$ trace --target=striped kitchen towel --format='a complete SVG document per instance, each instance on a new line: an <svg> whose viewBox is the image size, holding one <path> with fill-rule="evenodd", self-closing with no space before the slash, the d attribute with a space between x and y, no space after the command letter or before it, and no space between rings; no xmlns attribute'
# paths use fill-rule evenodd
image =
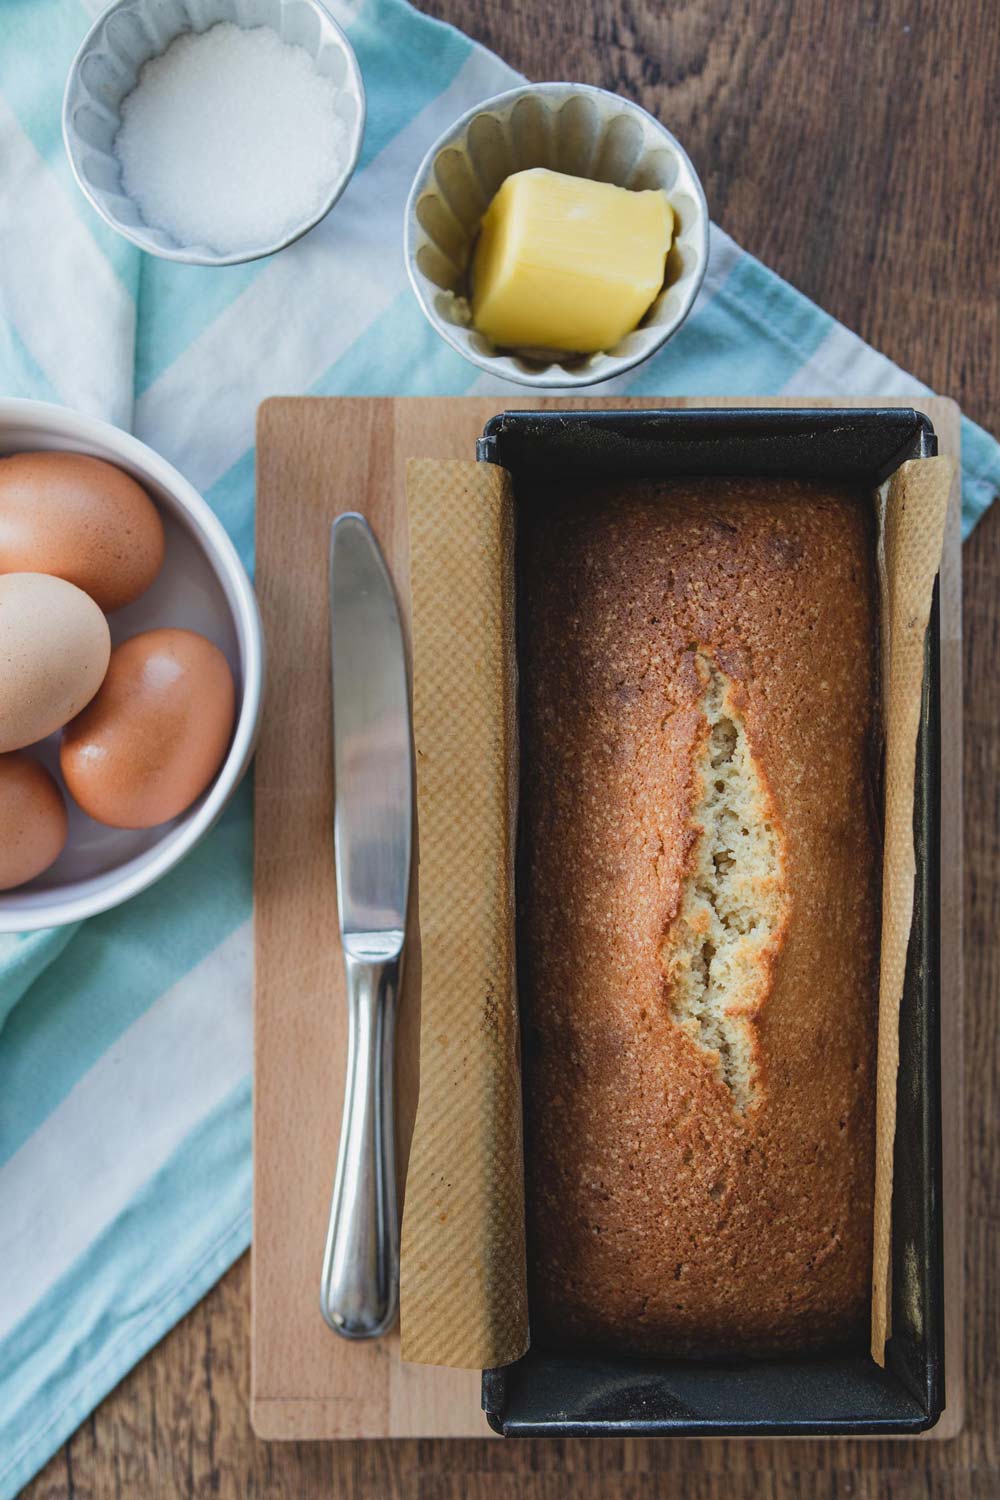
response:
<svg viewBox="0 0 1000 1500"><path fill-rule="evenodd" d="M75 928L0 940L0 1495L11 1497L132 1365L178 1320L247 1246L250 1236L251 790L245 785L219 826L174 873L126 906ZM130 429L180 468L219 513L249 567L253 559L254 423L257 403L271 394L495 394L516 404L520 390L479 374L428 329L407 286L401 240L403 203L415 169L432 139L470 105L517 82L513 71L462 35L411 10L402 0L332 0L357 50L369 94L368 128L358 173L329 220L275 259L223 270L190 268L143 256L102 224L73 184L60 139L60 97L69 62L100 0L4 0L0 34L0 391L66 403ZM663 353L607 390L663 395L692 393L908 396L928 389L872 350L713 228L710 271L692 318ZM1000 488L1000 447L968 421L963 426L963 507L968 529Z"/></svg>

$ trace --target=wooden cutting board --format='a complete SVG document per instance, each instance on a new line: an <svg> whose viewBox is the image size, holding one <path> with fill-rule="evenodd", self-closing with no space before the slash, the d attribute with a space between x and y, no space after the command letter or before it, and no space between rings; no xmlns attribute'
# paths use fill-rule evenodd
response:
<svg viewBox="0 0 1000 1500"><path fill-rule="evenodd" d="M489 1435L480 1407L480 1374L401 1363L397 1334L373 1343L347 1343L328 1331L319 1313L320 1272L337 1149L346 1049L346 1015L333 868L327 565L329 522L344 509L364 512L381 541L407 615L408 550L403 467L408 456L474 459L476 439L491 415L506 408L780 405L779 401L527 398L514 391L507 398L278 398L260 407L257 448L257 582L268 652L267 698L255 772L255 950L254 1209L251 1418L258 1437L276 1439ZM931 1437L952 1437L962 1421L962 1174L961 603L959 495L956 483L942 569L942 871L943 1088L948 1408ZM400 1170L403 1174L416 1104L419 1018L419 950L411 942L400 1015L397 1076ZM933 399L879 403L916 406L930 415L944 453L959 454L959 417L954 402ZM796 401L817 406L872 405L868 401Z"/></svg>

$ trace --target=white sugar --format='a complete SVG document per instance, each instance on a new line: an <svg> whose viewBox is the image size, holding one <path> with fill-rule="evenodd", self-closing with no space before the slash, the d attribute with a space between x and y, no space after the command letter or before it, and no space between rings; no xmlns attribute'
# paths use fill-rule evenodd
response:
<svg viewBox="0 0 1000 1500"><path fill-rule="evenodd" d="M121 162L123 185L149 226L164 230L185 246L205 245L222 255L262 247L284 237L319 210L349 156L350 132L344 116L343 90L320 74L305 48L285 44L269 27L246 29L222 22L202 33L185 33L142 68L136 88L124 100L114 149Z"/></svg>

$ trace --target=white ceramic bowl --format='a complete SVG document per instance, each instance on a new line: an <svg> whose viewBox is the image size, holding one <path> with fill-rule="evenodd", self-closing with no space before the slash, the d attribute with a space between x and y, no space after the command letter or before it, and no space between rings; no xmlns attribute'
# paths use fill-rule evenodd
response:
<svg viewBox="0 0 1000 1500"><path fill-rule="evenodd" d="M405 253L410 280L426 317L443 339L474 364L500 378L543 389L587 386L620 375L658 351L683 323L703 282L708 260L709 217L704 192L693 165L679 142L661 123L634 102L592 86L572 82L525 85L477 105L452 125L428 151L414 179L405 214ZM664 286L639 326L607 352L556 358L547 363L497 349L468 323L468 268L482 215L504 179L516 171L540 166L633 189L663 188L675 213L675 240L668 255Z"/></svg>
<svg viewBox="0 0 1000 1500"><path fill-rule="evenodd" d="M16 932L58 926L107 910L150 886L180 861L215 822L250 764L262 706L264 660L261 621L252 585L229 537L209 506L172 466L137 439L100 420L53 404L19 399L0 399L0 454L37 450L63 450L85 453L110 461L136 478L156 502L167 534L164 565L154 584L132 604L108 616L113 646L145 629L173 624L203 633L226 653L236 684L236 721L229 751L212 785L187 811L171 822L146 830L117 830L90 820L65 792L58 770L59 733L26 751L52 770L63 791L70 819L67 845L57 861L34 881L0 895L0 932Z"/></svg>
<svg viewBox="0 0 1000 1500"><path fill-rule="evenodd" d="M113 0L89 29L71 65L64 95L62 121L64 143L77 183L95 208L112 227L142 249L167 259L208 266L224 266L262 258L294 242L324 218L344 191L360 156L365 124L365 93L360 69L350 41L320 0ZM180 244L166 232L146 225L135 203L123 192L120 166L113 149L123 99L136 85L141 65L163 52L184 31L200 32L226 20L246 28L267 25L285 42L306 48L321 73L343 88L344 119L349 131L349 157L331 179L323 202L314 214L271 243L222 254L205 245Z"/></svg>

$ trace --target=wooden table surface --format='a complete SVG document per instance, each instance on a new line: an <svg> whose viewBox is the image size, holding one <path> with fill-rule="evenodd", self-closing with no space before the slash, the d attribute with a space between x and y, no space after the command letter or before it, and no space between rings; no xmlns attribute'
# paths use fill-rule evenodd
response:
<svg viewBox="0 0 1000 1500"><path fill-rule="evenodd" d="M462 27L532 78L577 78L629 94L660 116L685 142L702 176L714 219L737 240L861 335L994 431L1000 430L1000 184L996 160L1000 31L994 0L545 0L422 0L423 8ZM994 1500L1000 1493L1000 1154L996 1124L1000 1103L1000 758L996 730L1000 706L1000 508L994 507L965 546L967 1215L967 1423L955 1443L690 1441L421 1442L266 1445L248 1428L249 1277L246 1257L112 1394L24 1493L28 1497L290 1497L388 1497L633 1500L659 1493L689 1500L940 1497L944 1500Z"/></svg>

